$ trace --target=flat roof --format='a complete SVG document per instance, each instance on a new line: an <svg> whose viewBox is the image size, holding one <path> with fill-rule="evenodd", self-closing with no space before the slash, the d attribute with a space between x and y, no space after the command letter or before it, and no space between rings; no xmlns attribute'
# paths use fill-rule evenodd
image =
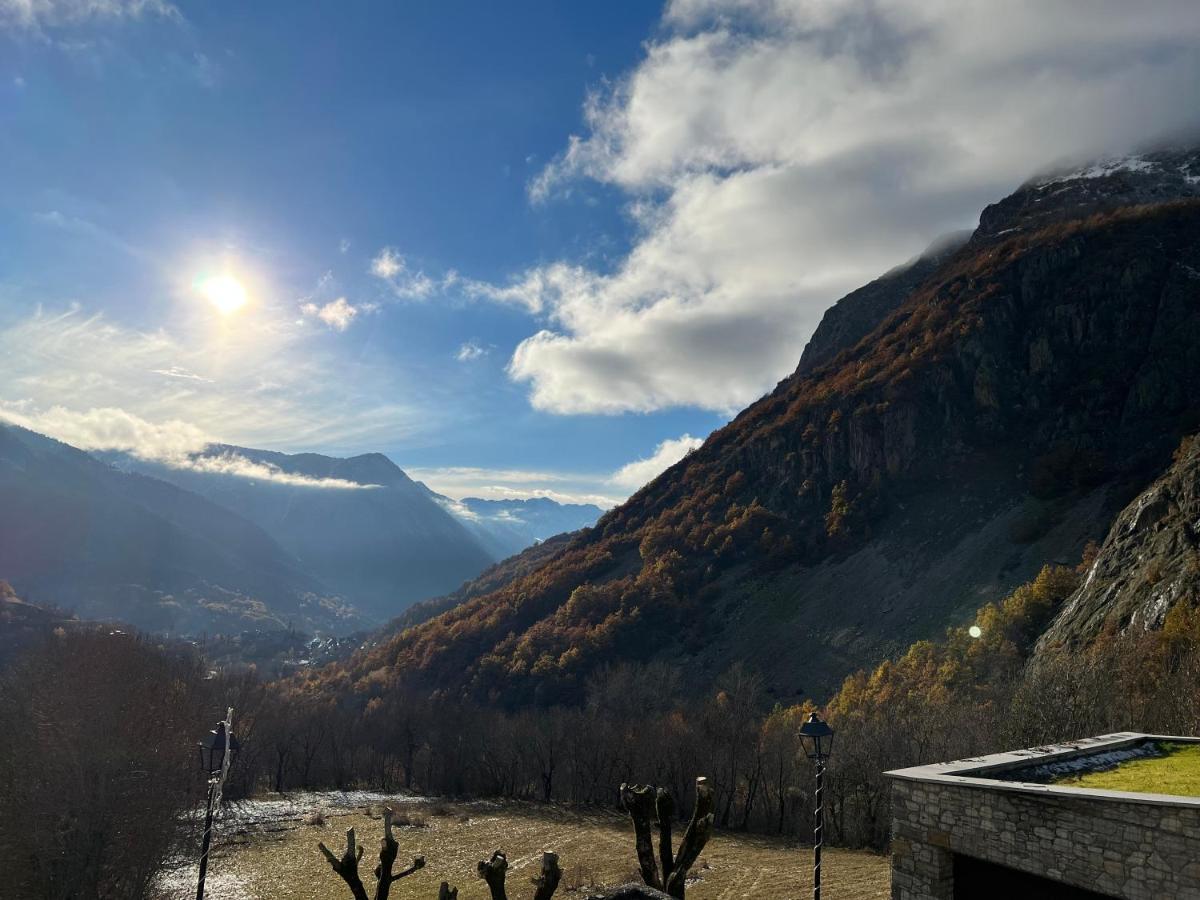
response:
<svg viewBox="0 0 1200 900"><path fill-rule="evenodd" d="M1159 735L1134 732L1119 732L1074 741L890 771L883 774L897 780L962 786L972 788L1075 799L1130 802L1162 806L1200 808L1200 797L1112 790L1013 780L997 777L1014 771L1066 760L1097 755L1132 747L1147 741L1200 744L1199 737Z"/></svg>

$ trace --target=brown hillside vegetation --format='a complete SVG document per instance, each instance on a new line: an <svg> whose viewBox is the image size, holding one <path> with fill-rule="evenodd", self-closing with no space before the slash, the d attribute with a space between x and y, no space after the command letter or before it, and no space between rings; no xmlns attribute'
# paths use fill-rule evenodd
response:
<svg viewBox="0 0 1200 900"><path fill-rule="evenodd" d="M589 674L606 661L669 657L684 663L706 652L707 679L726 667L708 649L720 632L738 633L737 616L756 609L756 592L803 577L816 565L897 533L880 524L912 500L926 505L929 523L947 517L973 489L980 522L1024 497L1049 509L1100 485L1144 484L1197 417L1200 388L1200 320L1194 271L1200 270L1200 204L1194 201L1115 210L988 244L970 243L941 266L901 307L859 344L806 376L793 376L538 569L319 674L316 682L373 696L404 684L513 705L575 700ZM922 596L929 615L891 623L868 607L857 611L863 650L840 653L827 642L791 651L789 677L813 695L881 652L879 641L909 641L938 631L964 599L949 581L941 594ZM1093 533L1074 536L1064 546L1073 557L1106 521L1088 521ZM1011 536L1016 544L1036 538L1047 527L1037 519ZM984 472L996 491L983 496ZM1015 570L1008 575L1010 588L1024 573Z"/></svg>

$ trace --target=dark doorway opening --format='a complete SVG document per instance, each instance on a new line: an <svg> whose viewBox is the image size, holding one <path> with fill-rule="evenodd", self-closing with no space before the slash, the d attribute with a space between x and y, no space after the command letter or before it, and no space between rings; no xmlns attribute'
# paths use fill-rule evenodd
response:
<svg viewBox="0 0 1200 900"><path fill-rule="evenodd" d="M955 900L1042 900L1114 900L1111 896L1065 884L971 857L956 854L954 858L954 896Z"/></svg>

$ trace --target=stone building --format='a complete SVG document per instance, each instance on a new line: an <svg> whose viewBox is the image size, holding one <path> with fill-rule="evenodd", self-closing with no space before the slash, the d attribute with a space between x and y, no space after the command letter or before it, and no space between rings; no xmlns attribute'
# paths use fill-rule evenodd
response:
<svg viewBox="0 0 1200 900"><path fill-rule="evenodd" d="M1167 737L1126 732L1067 743L889 772L893 797L892 900L989 900L994 897L1062 900L1200 898L1200 797L1090 789L1046 782L1060 774L1113 767L1124 760L1154 754L1157 742L1200 743L1200 738Z"/></svg>

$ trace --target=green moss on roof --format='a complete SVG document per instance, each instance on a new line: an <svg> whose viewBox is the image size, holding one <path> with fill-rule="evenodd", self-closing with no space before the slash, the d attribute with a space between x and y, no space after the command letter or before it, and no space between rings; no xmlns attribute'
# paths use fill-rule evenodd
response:
<svg viewBox="0 0 1200 900"><path fill-rule="evenodd" d="M1165 753L1161 756L1130 760L1108 770L1078 773L1058 779L1054 783L1066 786L1145 793L1152 793L1200 797L1200 744L1180 744L1164 743L1159 746Z"/></svg>

